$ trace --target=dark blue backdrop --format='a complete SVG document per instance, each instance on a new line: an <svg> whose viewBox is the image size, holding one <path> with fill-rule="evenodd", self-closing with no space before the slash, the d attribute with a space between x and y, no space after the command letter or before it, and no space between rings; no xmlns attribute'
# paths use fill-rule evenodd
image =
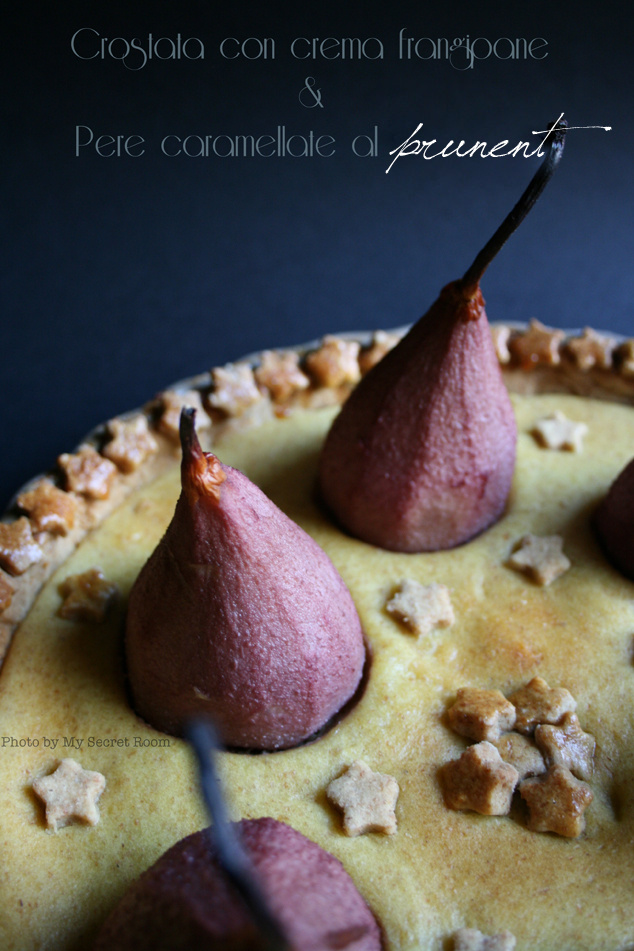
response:
<svg viewBox="0 0 634 951"><path fill-rule="evenodd" d="M81 3L54 10L34 3L4 23L8 93L4 97L3 273L1 411L2 503L28 478L75 445L94 423L137 405L170 382L263 347L298 343L330 331L396 326L419 317L443 284L461 274L516 200L539 160L403 157L387 176L388 154L423 121L425 138L515 143L563 112L572 125L612 125L613 131L571 131L562 165L542 200L484 277L483 290L491 319L540 320L566 328L588 324L634 335L632 308L634 115L631 76L632 23L627 4L574 2L412 4L396 2L369 11L366 4L320 4L296 10L296 4L235 3L220 15L206 4ZM276 135L279 125L289 134L334 136L336 153L329 157L168 157L160 152L163 136ZM134 71L108 55L84 61L71 52L71 36L81 28L78 49L89 56L101 38L168 37L196 37L204 43L205 60L156 60ZM463 59L398 59L401 28L428 55L432 39L481 38L475 48L482 57L497 38L546 39L545 59L501 59L492 54L465 70ZM384 44L384 59L293 59L289 48L294 38L378 38ZM102 157L90 146L75 154L75 129L80 124L97 135L142 135L145 155ZM275 39L275 59L222 58L218 46L224 37ZM355 135L373 135L378 126L379 155L357 158L350 147ZM306 77L313 77L323 105L308 109L298 98L310 103Z"/></svg>

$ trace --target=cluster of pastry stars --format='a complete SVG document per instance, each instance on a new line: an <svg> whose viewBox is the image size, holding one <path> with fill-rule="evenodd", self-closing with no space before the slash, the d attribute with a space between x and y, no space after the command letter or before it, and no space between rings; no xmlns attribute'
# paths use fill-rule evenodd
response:
<svg viewBox="0 0 634 951"><path fill-rule="evenodd" d="M551 688L541 677L535 677L507 700L499 691L468 687L458 691L457 700L447 713L448 724L456 732L478 742L466 749L458 759L447 763L441 768L441 782L446 805L451 809L476 811L484 815L505 815L510 812L512 795L517 787L529 810L528 829L540 832L550 831L566 837L577 837L585 827L583 813L593 798L593 793L583 780L592 776L595 739L582 730L575 712L576 702L566 688Z"/></svg>

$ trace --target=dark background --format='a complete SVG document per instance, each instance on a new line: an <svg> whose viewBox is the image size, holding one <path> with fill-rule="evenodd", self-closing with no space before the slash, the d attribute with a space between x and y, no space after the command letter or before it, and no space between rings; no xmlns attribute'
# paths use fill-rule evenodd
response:
<svg viewBox="0 0 634 951"><path fill-rule="evenodd" d="M307 341L328 332L404 325L421 315L445 283L460 276L512 206L537 167L539 159L402 158L387 176L388 156L421 122L427 139L516 143L564 112L571 125L611 125L612 131L571 131L562 164L540 203L490 268L482 284L490 320L539 320L561 327L593 326L633 334L632 237L634 130L631 5L614 2L452 3L396 3L370 9L367 4L235 3L220 13L208 3L156 4L129 3L27 4L4 23L3 147L1 365L0 508L26 478L51 465L59 452L71 450L95 423L143 403L167 384L255 350ZM159 151L164 135L275 135L280 124L289 134L334 135L336 154L329 158L168 158ZM462 71L446 61L398 61L399 29L414 37L545 38L546 59L485 59ZM86 26L109 38L196 36L205 43L205 60L155 61L134 72L112 58L81 61L70 50L71 35ZM386 48L384 60L293 60L288 47L296 37L379 37ZM89 126L95 135L142 134L147 152L139 158L100 157L89 147L74 155L76 125ZM222 59L217 47L226 36L275 38L276 60ZM356 158L349 147L354 136L372 133L379 128L379 156ZM323 107L305 108L297 98L309 75L321 91Z"/></svg>

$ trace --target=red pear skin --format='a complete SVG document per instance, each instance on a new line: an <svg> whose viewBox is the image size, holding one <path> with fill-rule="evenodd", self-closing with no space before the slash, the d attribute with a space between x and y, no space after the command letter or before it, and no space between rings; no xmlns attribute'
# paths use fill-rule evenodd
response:
<svg viewBox="0 0 634 951"><path fill-rule="evenodd" d="M270 750L293 746L312 735L346 704L359 684L365 660L365 646L358 614L349 592L331 561L319 546L241 473L201 450L193 426L193 412L185 411L181 420L183 490L167 532L141 572L130 595L125 641L127 668L135 712L162 732L180 735L188 718L195 716L211 717L226 745Z"/></svg>
<svg viewBox="0 0 634 951"><path fill-rule="evenodd" d="M319 475L321 496L344 528L358 539L388 550L407 552L445 550L464 543L495 522L503 513L510 490L515 463L516 421L495 352L479 286L467 293L459 281L446 286L433 306L393 350L364 377L335 420L322 451Z"/></svg>
<svg viewBox="0 0 634 951"><path fill-rule="evenodd" d="M211 853L206 830L189 836L177 843L135 882L106 921L92 951L233 951L268 951L273 946L256 928L242 901L230 885ZM268 906L288 937L289 945L295 951L331 951L344 948L353 951L380 951L382 944L379 928L369 908L340 862L320 847L289 826L268 817L255 820L244 820L236 825L243 845Z"/></svg>
<svg viewBox="0 0 634 951"><path fill-rule="evenodd" d="M612 485L608 493L596 511L594 518L595 528L604 551L610 563L629 579L634 581L634 458L622 471Z"/></svg>

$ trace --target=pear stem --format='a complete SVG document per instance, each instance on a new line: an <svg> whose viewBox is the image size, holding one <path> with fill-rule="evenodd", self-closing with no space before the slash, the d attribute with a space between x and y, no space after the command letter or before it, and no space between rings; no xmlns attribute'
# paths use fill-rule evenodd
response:
<svg viewBox="0 0 634 951"><path fill-rule="evenodd" d="M479 253L470 267L458 283L465 297L469 299L475 295L481 278L488 266L512 234L516 230L535 204L551 178L563 154L567 122L561 119L557 124L549 123L550 133L543 144L549 143L548 151L543 161L519 200L488 242Z"/></svg>
<svg viewBox="0 0 634 951"><path fill-rule="evenodd" d="M193 720L185 728L184 735L193 748L198 761L203 796L214 825L207 831L212 843L215 856L225 874L242 897L253 919L267 942L267 951L291 951L291 947L287 940L281 927L270 910L255 877L251 864L233 827L227 820L225 805L215 765L215 756L220 747L215 731L207 721Z"/></svg>
<svg viewBox="0 0 634 951"><path fill-rule="evenodd" d="M203 453L195 427L196 409L188 407L184 407L181 412L179 430L182 451L181 478L183 488L186 493L191 493L192 502L201 495L216 502L220 500L220 487L227 477L217 457L212 453Z"/></svg>
<svg viewBox="0 0 634 951"><path fill-rule="evenodd" d="M183 457L193 458L202 458L203 454L198 438L195 426L196 409L189 407L183 407L180 418L179 429L179 433Z"/></svg>

